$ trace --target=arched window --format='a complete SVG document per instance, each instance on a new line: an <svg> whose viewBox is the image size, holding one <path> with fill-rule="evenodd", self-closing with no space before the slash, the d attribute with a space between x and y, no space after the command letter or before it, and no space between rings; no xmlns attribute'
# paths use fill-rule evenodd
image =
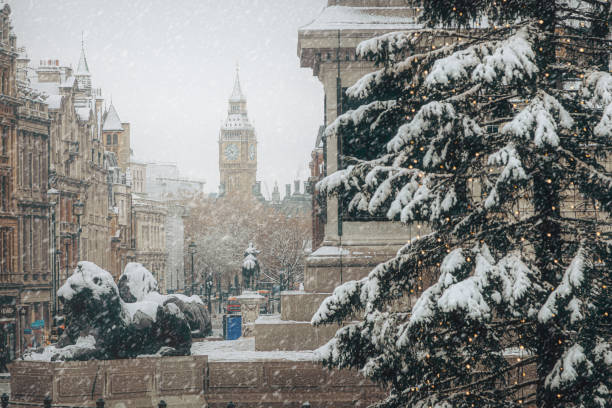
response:
<svg viewBox="0 0 612 408"><path fill-rule="evenodd" d="M113 134L113 144L116 145L118 144L118 136L117 134Z"/></svg>
<svg viewBox="0 0 612 408"><path fill-rule="evenodd" d="M107 141L106 139L107 145L109 145L111 144L111 136L109 133L107 136Z"/></svg>

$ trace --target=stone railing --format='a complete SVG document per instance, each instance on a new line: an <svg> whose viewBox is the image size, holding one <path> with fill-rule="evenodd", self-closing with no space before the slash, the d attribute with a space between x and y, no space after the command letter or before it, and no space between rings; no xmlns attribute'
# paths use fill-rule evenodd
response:
<svg viewBox="0 0 612 408"><path fill-rule="evenodd" d="M17 361L10 364L11 380L11 400L16 401L38 403L48 397L56 404L64 405L95 406L95 401L101 398L105 400L107 407L111 408L123 406L155 406L162 398L169 406L173 406L200 408L205 405L204 395L207 372L207 356L191 356L185 357L144 358L120 360L72 362L49 362Z"/></svg>
<svg viewBox="0 0 612 408"><path fill-rule="evenodd" d="M162 401L170 408L180 407L191 408L225 408L232 405L238 408L272 407L299 408L307 401L313 408L365 407L384 397L383 391L356 371L344 370L330 370L312 361L263 360L257 361L208 361L208 356L188 356L105 361L69 362L44 362L16 361L9 366L11 374L11 401L40 404L52 399L54 407L96 407L96 401L104 401L106 408L155 407Z"/></svg>

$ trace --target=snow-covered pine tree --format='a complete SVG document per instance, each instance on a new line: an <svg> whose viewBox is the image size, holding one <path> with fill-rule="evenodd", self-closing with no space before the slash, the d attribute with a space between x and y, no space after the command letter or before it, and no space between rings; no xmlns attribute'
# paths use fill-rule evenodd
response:
<svg viewBox="0 0 612 408"><path fill-rule="evenodd" d="M242 266L243 285L248 289L255 289L259 275L260 269L259 260L258 262L257 255L261 252L256 249L253 243L249 243L249 247L245 251Z"/></svg>
<svg viewBox="0 0 612 408"><path fill-rule="evenodd" d="M389 34L363 42L358 48L358 55L376 60L382 69L366 76L347 91L362 106L339 117L326 131L328 136L342 137L346 152L358 154L366 148L376 150L376 157L344 157L346 168L324 179L317 187L322 194L338 194L349 200L348 211L366 212L406 223L426 222L433 232L409 242L393 259L378 266L363 280L345 283L324 301L312 320L315 325L346 321L357 315L362 320L345 325L322 351L326 365L361 368L366 376L389 387L389 394L380 407L610 407L612 386L611 303L612 239L612 170L610 166L612 135L612 77L609 72L610 43L610 2L601 0L419 0L425 30ZM432 285L419 291L427 276L433 276Z"/></svg>

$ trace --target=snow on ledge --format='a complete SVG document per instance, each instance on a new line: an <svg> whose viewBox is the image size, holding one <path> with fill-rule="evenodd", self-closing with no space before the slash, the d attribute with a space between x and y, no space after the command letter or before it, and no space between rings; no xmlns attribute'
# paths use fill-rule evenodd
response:
<svg viewBox="0 0 612 408"><path fill-rule="evenodd" d="M337 256L343 255L341 256L347 256L351 254L348 250L333 246L322 246L310 255L310 256L314 257Z"/></svg>
<svg viewBox="0 0 612 408"><path fill-rule="evenodd" d="M255 351L255 338L241 338L241 339L230 341L210 341L193 343L191 350L192 355L207 355L210 362L242 362L265 361L316 361L316 356L314 351Z"/></svg>
<svg viewBox="0 0 612 408"><path fill-rule="evenodd" d="M412 8L406 7L359 7L337 6L330 6L325 8L319 16L309 24L300 28L300 31L317 30L328 30L369 29L374 30L378 29L395 30L420 29L422 25L417 23Z"/></svg>
<svg viewBox="0 0 612 408"><path fill-rule="evenodd" d="M310 326L310 321L302 321L286 320L282 320L280 314L275 314L268 316L261 316L255 320L255 324L263 325L272 324L309 324Z"/></svg>

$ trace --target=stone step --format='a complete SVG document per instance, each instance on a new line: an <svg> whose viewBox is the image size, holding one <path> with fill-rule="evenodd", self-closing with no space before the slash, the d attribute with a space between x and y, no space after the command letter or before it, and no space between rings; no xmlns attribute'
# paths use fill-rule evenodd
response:
<svg viewBox="0 0 612 408"><path fill-rule="evenodd" d="M328 342L334 335L340 326L334 325L319 327L313 327L309 322L287 321L282 320L272 321L268 320L264 322L259 321L255 323L255 351L300 351L315 350Z"/></svg>

